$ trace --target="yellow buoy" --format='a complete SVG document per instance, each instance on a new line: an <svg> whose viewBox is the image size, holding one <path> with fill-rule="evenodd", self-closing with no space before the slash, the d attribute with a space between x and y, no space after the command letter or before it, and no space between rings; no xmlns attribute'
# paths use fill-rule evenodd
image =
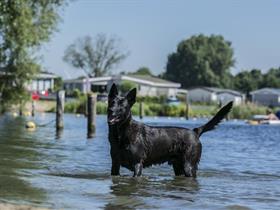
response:
<svg viewBox="0 0 280 210"><path fill-rule="evenodd" d="M27 111L22 113L24 114L22 115L27 116L31 116L31 112Z"/></svg>
<svg viewBox="0 0 280 210"><path fill-rule="evenodd" d="M253 120L248 120L247 123L251 125L258 125L259 123L259 121Z"/></svg>
<svg viewBox="0 0 280 210"><path fill-rule="evenodd" d="M36 128L36 124L34 122L30 121L28 121L25 126L27 129L35 129Z"/></svg>

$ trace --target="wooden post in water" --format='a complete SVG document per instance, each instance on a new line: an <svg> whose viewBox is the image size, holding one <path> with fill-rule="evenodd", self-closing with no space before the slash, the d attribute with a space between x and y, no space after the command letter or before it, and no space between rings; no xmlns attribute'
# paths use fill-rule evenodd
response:
<svg viewBox="0 0 280 210"><path fill-rule="evenodd" d="M19 110L19 115L22 116L23 114L23 108L22 101L20 99Z"/></svg>
<svg viewBox="0 0 280 210"><path fill-rule="evenodd" d="M142 101L141 101L139 105L139 118L142 119L143 119L144 113L144 105Z"/></svg>
<svg viewBox="0 0 280 210"><path fill-rule="evenodd" d="M189 118L189 107L188 96L186 93L186 99L185 100L186 104L185 117L187 121Z"/></svg>
<svg viewBox="0 0 280 210"><path fill-rule="evenodd" d="M88 115L88 101L86 100L84 104L84 108L83 106L84 110L84 117L87 117Z"/></svg>
<svg viewBox="0 0 280 210"><path fill-rule="evenodd" d="M86 79L86 93L89 94L90 94L91 90L91 85L89 80L89 76L87 74ZM88 101L85 101L84 108L84 116L87 117L89 113L88 112L89 108L88 107Z"/></svg>
<svg viewBox="0 0 280 210"><path fill-rule="evenodd" d="M87 106L87 110L88 116L87 114L88 122L87 130L88 132L88 138L92 138L94 135L96 131L96 95L91 93L88 94Z"/></svg>
<svg viewBox="0 0 280 210"><path fill-rule="evenodd" d="M223 105L222 101L220 100L219 99L219 104L218 105L219 109L221 109Z"/></svg>
<svg viewBox="0 0 280 210"><path fill-rule="evenodd" d="M57 91L57 95L56 112L56 129L59 130L63 129L64 125L63 120L64 107L65 99L65 91L63 90L59 90L61 91Z"/></svg>
<svg viewBox="0 0 280 210"><path fill-rule="evenodd" d="M33 118L35 115L35 102L36 101L32 100L32 105L31 114Z"/></svg>

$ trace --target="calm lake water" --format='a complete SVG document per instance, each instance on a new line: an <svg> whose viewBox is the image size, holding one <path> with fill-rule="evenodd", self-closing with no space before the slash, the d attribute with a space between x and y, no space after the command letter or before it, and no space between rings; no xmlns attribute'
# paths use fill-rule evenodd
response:
<svg viewBox="0 0 280 210"><path fill-rule="evenodd" d="M0 202L28 204L56 209L196 209L280 209L280 126L265 125L257 126L248 125L241 121L231 121L222 123L215 131L205 133L201 138L203 146L202 158L199 166L198 179L194 179L174 176L172 167L166 164L144 169L144 176L139 178L132 178L132 173L122 167L121 177L110 177L111 162L107 134L106 116L97 116L97 133L95 138L86 139L86 119L82 117L78 118L74 115L65 115L65 128L63 133L57 138L52 120L56 117L52 114L38 114L34 120L39 124L50 123L44 127L39 127L34 132L27 131L24 127L26 121L33 118L15 118L8 115L0 116ZM165 125L174 125L192 128L206 122L208 120L189 120L161 118L147 118L143 120L148 124Z"/></svg>

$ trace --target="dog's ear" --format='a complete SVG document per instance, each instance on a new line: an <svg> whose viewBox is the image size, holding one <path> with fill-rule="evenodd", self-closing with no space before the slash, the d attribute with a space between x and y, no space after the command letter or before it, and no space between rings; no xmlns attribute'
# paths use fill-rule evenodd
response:
<svg viewBox="0 0 280 210"><path fill-rule="evenodd" d="M130 106L132 106L136 101L136 88L134 88L128 92L126 96L127 99Z"/></svg>
<svg viewBox="0 0 280 210"><path fill-rule="evenodd" d="M109 99L113 98L118 95L118 91L116 86L115 83L113 83L109 92Z"/></svg>

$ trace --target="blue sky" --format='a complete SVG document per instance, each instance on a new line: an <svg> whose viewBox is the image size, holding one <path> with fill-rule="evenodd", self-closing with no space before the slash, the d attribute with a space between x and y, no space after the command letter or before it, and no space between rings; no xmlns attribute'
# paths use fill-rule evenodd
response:
<svg viewBox="0 0 280 210"><path fill-rule="evenodd" d="M176 50L176 46L181 40L186 39L193 35L201 33L208 35L215 34L223 35L225 39L231 41L237 63L232 70L233 74L245 69L259 68L266 72L270 67L280 67L280 1L274 0L227 0L194 0L190 1L186 0L77 0L69 3L62 13L62 21L58 26L59 30L54 34L50 42L44 45L41 50L43 57L42 63L45 69L58 74L66 78L73 78L84 73L82 71L74 69L62 60L63 55L66 47L79 37L89 35L93 37L100 33L105 33L109 35L116 35L122 39L123 48L130 52L130 56L113 71L114 74L120 71L134 71L142 66L146 66L150 68L154 74L158 74L164 71L168 55Z"/></svg>

